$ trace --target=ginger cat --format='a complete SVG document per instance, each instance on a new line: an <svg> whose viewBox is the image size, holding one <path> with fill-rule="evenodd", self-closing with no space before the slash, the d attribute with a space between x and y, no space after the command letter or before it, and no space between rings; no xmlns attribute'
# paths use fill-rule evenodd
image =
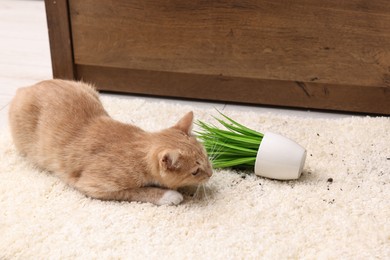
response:
<svg viewBox="0 0 390 260"><path fill-rule="evenodd" d="M104 109L94 88L85 83L62 80L48 80L18 90L10 106L9 119L13 140L18 151L39 167L55 174L66 183L90 197L103 200L118 200L148 202L160 205L178 205L184 198L176 189L180 187L205 183L212 176L212 169L205 150L191 133L193 113L189 112L173 127L154 133L144 131L138 127L113 120Z"/></svg>

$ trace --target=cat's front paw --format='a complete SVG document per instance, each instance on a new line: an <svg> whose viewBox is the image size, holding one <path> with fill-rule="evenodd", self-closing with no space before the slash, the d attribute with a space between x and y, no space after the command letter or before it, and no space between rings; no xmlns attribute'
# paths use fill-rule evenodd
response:
<svg viewBox="0 0 390 260"><path fill-rule="evenodd" d="M182 194L176 191L172 190L167 190L161 198L157 203L157 205L177 205L183 201L183 197Z"/></svg>

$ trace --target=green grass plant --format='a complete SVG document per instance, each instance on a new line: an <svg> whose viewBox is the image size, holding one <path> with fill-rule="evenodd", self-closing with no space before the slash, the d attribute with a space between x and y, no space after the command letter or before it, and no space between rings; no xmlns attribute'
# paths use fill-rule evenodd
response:
<svg viewBox="0 0 390 260"><path fill-rule="evenodd" d="M222 118L213 117L226 129L222 129L214 125L199 120L195 123L200 127L200 131L194 131L203 144L206 150L214 168L254 168L258 149L264 135L237 122L222 113L218 111L222 117Z"/></svg>

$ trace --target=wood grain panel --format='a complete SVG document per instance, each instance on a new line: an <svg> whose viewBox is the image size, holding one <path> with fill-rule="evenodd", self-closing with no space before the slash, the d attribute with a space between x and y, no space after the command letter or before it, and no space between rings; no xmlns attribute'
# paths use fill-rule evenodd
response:
<svg viewBox="0 0 390 260"><path fill-rule="evenodd" d="M292 107L311 108L383 114L390 114L390 89L382 87L373 87L311 83L257 79L197 74L126 69L81 65L77 65L77 73L83 81L95 83L98 89L112 91L140 94L145 94L222 101L228 100L235 102L255 104L280 105Z"/></svg>
<svg viewBox="0 0 390 260"><path fill-rule="evenodd" d="M71 31L68 10L68 2L65 0L45 0L45 5L47 18L49 37L50 42L51 56L53 75L54 78L71 79L75 78L71 33Z"/></svg>
<svg viewBox="0 0 390 260"><path fill-rule="evenodd" d="M138 1L116 0L97 1L87 0L81 1L69 0L73 39L75 63L83 65L89 65L157 71L164 71L261 79L285 80L343 85L390 87L390 8L387 0L375 0L326 1L308 0L272 1L259 0L227 1L184 1L180 0L164 1Z"/></svg>

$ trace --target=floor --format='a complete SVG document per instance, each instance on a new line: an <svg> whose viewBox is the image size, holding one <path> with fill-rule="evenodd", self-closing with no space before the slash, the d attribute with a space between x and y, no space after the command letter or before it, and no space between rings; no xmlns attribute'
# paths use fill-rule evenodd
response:
<svg viewBox="0 0 390 260"><path fill-rule="evenodd" d="M29 85L41 80L52 78L49 41L46 20L45 9L43 0L0 0L0 104L0 128L7 126L7 116L9 104L18 87ZM352 116L345 114L317 112L256 106L248 106L217 103L163 99L169 102L178 102L194 104L197 106L213 106L225 111L230 109L246 111L251 110L277 113L302 117L336 118ZM129 95L121 95L121 97L130 99L136 97ZM150 98L142 97L149 100L161 100L157 98Z"/></svg>

